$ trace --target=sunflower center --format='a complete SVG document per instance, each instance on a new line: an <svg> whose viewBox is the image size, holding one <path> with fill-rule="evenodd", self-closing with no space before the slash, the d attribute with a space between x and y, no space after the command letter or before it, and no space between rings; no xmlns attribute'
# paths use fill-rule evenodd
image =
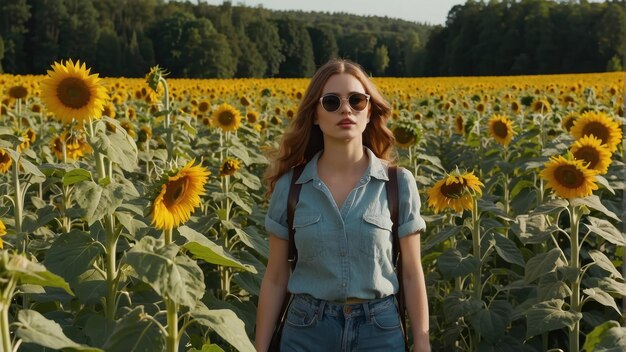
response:
<svg viewBox="0 0 626 352"><path fill-rule="evenodd" d="M570 131L574 124L575 120L573 117L569 117L565 122L565 127L568 132Z"/></svg>
<svg viewBox="0 0 626 352"><path fill-rule="evenodd" d="M575 189L583 185L585 179L584 174L573 165L561 165L556 168L554 175L556 181L562 186L571 189Z"/></svg>
<svg viewBox="0 0 626 352"><path fill-rule="evenodd" d="M21 86L15 86L10 88L9 90L9 94L12 98L17 99L21 99L25 98L28 94L28 91L26 87L19 85Z"/></svg>
<svg viewBox="0 0 626 352"><path fill-rule="evenodd" d="M186 192L187 187L189 183L187 177L180 177L182 178L172 181L168 182L166 189L166 192L163 199L166 207L169 208L175 205L182 199L183 199Z"/></svg>
<svg viewBox="0 0 626 352"><path fill-rule="evenodd" d="M413 134L411 132L404 128L396 128L394 131L394 135L398 143L403 144L409 144L413 142L414 138Z"/></svg>
<svg viewBox="0 0 626 352"><path fill-rule="evenodd" d="M579 160L583 160L587 163L589 163L588 168L590 169L594 169L600 160L600 156L598 152L595 148L588 146L584 146L579 149L573 153L575 158Z"/></svg>
<svg viewBox="0 0 626 352"><path fill-rule="evenodd" d="M458 115L455 121L456 125L457 132L458 131L463 131L463 117L459 116Z"/></svg>
<svg viewBox="0 0 626 352"><path fill-rule="evenodd" d="M493 125L493 130L495 135L501 138L506 138L508 135L508 131L507 124L501 121L496 121Z"/></svg>
<svg viewBox="0 0 626 352"><path fill-rule="evenodd" d="M0 164L6 164L10 162L11 160L10 156L9 154L4 152L0 152Z"/></svg>
<svg viewBox="0 0 626 352"><path fill-rule="evenodd" d="M89 103L91 97L91 93L86 83L81 79L73 77L69 77L62 80L57 87L57 95L62 104L73 109L79 109L85 106Z"/></svg>
<svg viewBox="0 0 626 352"><path fill-rule="evenodd" d="M218 119L219 122L221 126L229 126L233 123L235 118L233 113L229 111L224 111L219 114Z"/></svg>
<svg viewBox="0 0 626 352"><path fill-rule="evenodd" d="M463 195L465 187L464 187L463 183L455 183L457 182L449 184L444 184L441 188L441 192L445 197L453 199L457 199L461 197Z"/></svg>
<svg viewBox="0 0 626 352"><path fill-rule="evenodd" d="M606 144L609 140L610 132L604 124L600 122L593 121L588 123L584 126L582 135L592 135L601 140L602 140L602 144Z"/></svg>
<svg viewBox="0 0 626 352"><path fill-rule="evenodd" d="M202 112L203 113L209 110L209 106L208 102L202 101L198 106L198 111Z"/></svg>

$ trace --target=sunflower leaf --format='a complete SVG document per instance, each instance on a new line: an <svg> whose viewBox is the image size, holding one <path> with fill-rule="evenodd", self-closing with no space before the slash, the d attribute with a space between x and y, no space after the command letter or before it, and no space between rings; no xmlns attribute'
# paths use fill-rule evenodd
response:
<svg viewBox="0 0 626 352"><path fill-rule="evenodd" d="M609 321L597 326L586 336L583 348L584 352L621 352L626 350L626 328L621 327L618 321Z"/></svg>
<svg viewBox="0 0 626 352"><path fill-rule="evenodd" d="M595 287L596 288L590 288L582 290L590 298L603 305L615 309L618 314L621 314L621 310L617 306L615 300L611 295L599 288Z"/></svg>
<svg viewBox="0 0 626 352"><path fill-rule="evenodd" d="M623 246L626 245L626 239L624 234L619 230L610 222L606 220L588 216L587 218L591 224L584 224L589 230L605 239L606 240L614 244Z"/></svg>
<svg viewBox="0 0 626 352"><path fill-rule="evenodd" d="M600 175L596 175L596 181L606 189L614 195L615 195L615 192L611 186L606 178Z"/></svg>
<svg viewBox="0 0 626 352"><path fill-rule="evenodd" d="M133 171L137 168L138 150L133 138L129 136L125 129L121 127L118 121L107 117L103 117L102 121L98 121L97 130L94 136L90 138L90 143L97 151L106 156L112 161L117 164L126 171ZM115 126L115 133L109 135L106 133L105 122Z"/></svg>
<svg viewBox="0 0 626 352"><path fill-rule="evenodd" d="M616 277L621 279L622 277L621 273L617 270L615 266L607 256L603 252L596 250L590 250L588 254L593 260L596 265L612 274L612 276Z"/></svg>
<svg viewBox="0 0 626 352"><path fill-rule="evenodd" d="M582 318L582 313L576 312L564 311L562 307L565 301L558 299L547 301L536 304L529 309L527 313L527 336L529 337L539 335L545 332L556 330L566 327L571 327Z"/></svg>
<svg viewBox="0 0 626 352"><path fill-rule="evenodd" d="M64 289L69 294L74 295L67 282L61 277L47 270L44 265L32 262L22 255L9 254L6 250L0 253L0 262L4 262L0 266L4 266L4 270L9 274L18 278L21 284L31 284L50 287L55 287Z"/></svg>
<svg viewBox="0 0 626 352"><path fill-rule="evenodd" d="M470 318L470 323L476 330L482 336L488 341L493 343L503 336L506 328L510 321L512 310L511 304L509 302L501 300L495 300L487 307L482 309L475 313Z"/></svg>
<svg viewBox="0 0 626 352"><path fill-rule="evenodd" d="M89 180L93 180L92 176L90 172L84 169L80 168L76 168L67 172L63 175L63 185L67 186L75 184L82 181Z"/></svg>
<svg viewBox="0 0 626 352"><path fill-rule="evenodd" d="M593 209L599 211L608 216L618 221L622 220L614 213L606 208L601 202L600 198L596 195L591 195L583 198L576 198L571 200L570 203L573 206L578 206L583 205Z"/></svg>
<svg viewBox="0 0 626 352"><path fill-rule="evenodd" d="M19 311L16 325L19 326L14 333L26 343L33 343L48 348L57 350L66 349L70 349L80 351L91 351L95 352L103 350L76 343L67 337L58 323L47 319L40 313L33 310L25 309Z"/></svg>
<svg viewBox="0 0 626 352"><path fill-rule="evenodd" d="M99 255L103 253L103 249L101 245L90 236L79 230L74 230L70 232L62 234L54 241L50 248L46 253L44 264L49 270L61 276L68 281L72 280L90 267Z"/></svg>
<svg viewBox="0 0 626 352"><path fill-rule="evenodd" d="M525 276L524 280L526 283L530 283L544 275L548 273L553 272L557 269L560 257L562 254L561 248L554 248L548 252L536 255L527 261L525 268Z"/></svg>
<svg viewBox="0 0 626 352"><path fill-rule="evenodd" d="M146 314L142 305L129 312L121 318L116 321L113 331L104 344L103 349L107 351L161 351L165 350L165 340L158 327L153 320L149 320L145 318Z"/></svg>
<svg viewBox="0 0 626 352"><path fill-rule="evenodd" d="M439 256L438 261L438 267L444 277L448 278L461 277L474 272L480 264L478 259L471 256L463 257L460 251L456 249L448 249Z"/></svg>
<svg viewBox="0 0 626 352"><path fill-rule="evenodd" d="M122 204L125 195L123 186L116 183L110 183L104 187L92 181L84 181L76 184L75 189L75 197L77 202L86 212L84 216L89 225L102 218L106 215L110 215Z"/></svg>
<svg viewBox="0 0 626 352"><path fill-rule="evenodd" d="M244 322L230 309L208 309L203 303L199 303L192 312L193 318L199 323L210 328L239 351L255 351L254 347L246 334Z"/></svg>

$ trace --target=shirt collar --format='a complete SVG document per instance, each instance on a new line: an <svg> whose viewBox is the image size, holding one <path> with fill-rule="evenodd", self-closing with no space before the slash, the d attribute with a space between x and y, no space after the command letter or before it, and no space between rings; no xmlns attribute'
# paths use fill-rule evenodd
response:
<svg viewBox="0 0 626 352"><path fill-rule="evenodd" d="M368 156L368 167L362 179L368 181L372 177L384 181L388 181L389 179L387 173L387 164L380 159L368 148L364 146L364 149ZM319 151L306 165L302 173L296 182L299 184L303 184L311 180L320 180L317 170L317 163L322 151Z"/></svg>

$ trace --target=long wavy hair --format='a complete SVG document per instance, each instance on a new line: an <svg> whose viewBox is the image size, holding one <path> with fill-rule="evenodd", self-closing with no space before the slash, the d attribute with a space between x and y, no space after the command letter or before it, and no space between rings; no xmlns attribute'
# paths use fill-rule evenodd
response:
<svg viewBox="0 0 626 352"><path fill-rule="evenodd" d="M317 106L324 87L329 78L334 75L344 73L350 74L360 81L364 88L366 93L370 95L370 120L363 133L363 145L368 147L379 158L392 162L394 158L392 154L395 139L392 132L386 127L387 119L391 112L390 105L382 96L376 87L367 76L359 64L345 59L333 59L319 68L312 78L300 104L296 115L289 127L282 137L278 148L268 153L270 164L265 173L265 179L268 183L267 198L271 195L278 179L292 168L301 164L305 164L313 158L324 146L323 134L319 126L314 124Z"/></svg>

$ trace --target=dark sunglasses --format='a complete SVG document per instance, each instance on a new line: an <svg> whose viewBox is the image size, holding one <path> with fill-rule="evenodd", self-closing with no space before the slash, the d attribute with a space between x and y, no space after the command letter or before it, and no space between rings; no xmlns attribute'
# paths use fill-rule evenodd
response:
<svg viewBox="0 0 626 352"><path fill-rule="evenodd" d="M353 110L358 112L362 111L367 108L370 97L370 95L362 93L354 93L345 98L343 98L335 94L326 94L320 98L320 103L324 109L328 112L334 112L340 109L343 100L347 100L350 106Z"/></svg>

